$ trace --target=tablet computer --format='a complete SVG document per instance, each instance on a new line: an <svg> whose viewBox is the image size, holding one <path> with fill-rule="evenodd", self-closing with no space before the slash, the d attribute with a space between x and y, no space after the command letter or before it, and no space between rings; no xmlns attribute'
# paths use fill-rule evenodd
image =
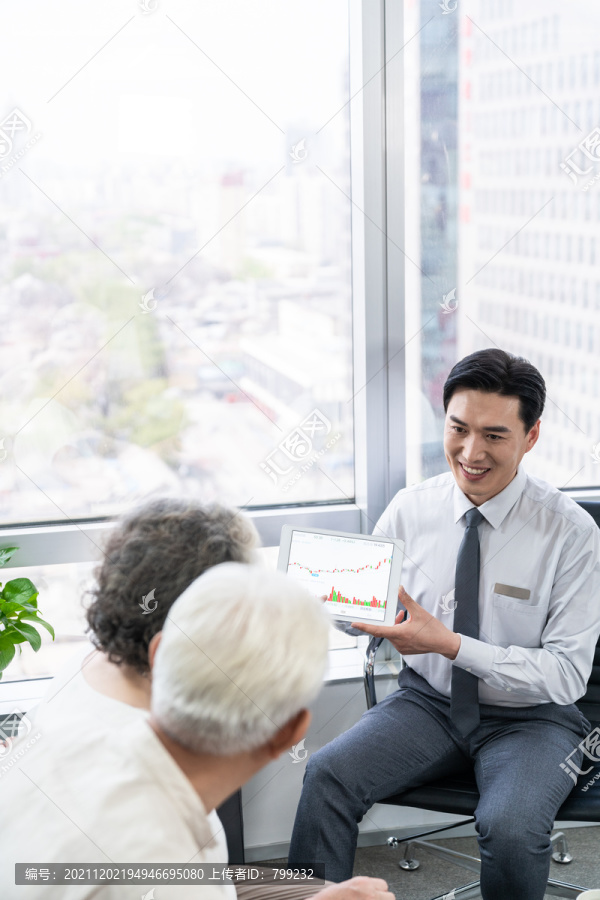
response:
<svg viewBox="0 0 600 900"><path fill-rule="evenodd" d="M317 597L326 596L325 606L334 618L350 623L354 621L380 625L393 625L395 620L404 548L402 540L285 525L282 530L278 562L278 568L303 584Z"/></svg>

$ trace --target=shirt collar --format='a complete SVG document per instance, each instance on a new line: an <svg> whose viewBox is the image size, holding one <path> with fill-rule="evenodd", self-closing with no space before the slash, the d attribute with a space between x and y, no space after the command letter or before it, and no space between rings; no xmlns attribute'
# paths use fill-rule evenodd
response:
<svg viewBox="0 0 600 900"><path fill-rule="evenodd" d="M516 476L502 491L477 508L493 528L499 527L522 493L527 479L526 471L519 465ZM475 506L455 483L454 488L454 520L456 524L468 510Z"/></svg>

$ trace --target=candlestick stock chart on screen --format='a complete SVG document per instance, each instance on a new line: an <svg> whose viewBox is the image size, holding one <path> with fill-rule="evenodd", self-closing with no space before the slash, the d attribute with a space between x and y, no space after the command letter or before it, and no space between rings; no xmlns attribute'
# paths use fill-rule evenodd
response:
<svg viewBox="0 0 600 900"><path fill-rule="evenodd" d="M326 607L333 615L356 620L368 617L384 620L394 545L388 542L333 535L293 531L287 571L294 579L304 583L316 597L327 596Z"/></svg>

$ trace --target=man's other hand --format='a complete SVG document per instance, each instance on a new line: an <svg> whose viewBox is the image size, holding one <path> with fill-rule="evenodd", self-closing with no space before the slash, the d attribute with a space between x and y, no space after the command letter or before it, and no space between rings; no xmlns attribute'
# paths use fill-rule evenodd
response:
<svg viewBox="0 0 600 900"><path fill-rule="evenodd" d="M396 624L392 626L379 626L354 622L351 626L373 636L385 638L403 655L410 654L438 653L450 659L455 659L459 649L461 640L460 635L450 630L411 598L401 585L398 595L399 600L405 608L408 616L403 622L404 613L400 612L396 618Z"/></svg>

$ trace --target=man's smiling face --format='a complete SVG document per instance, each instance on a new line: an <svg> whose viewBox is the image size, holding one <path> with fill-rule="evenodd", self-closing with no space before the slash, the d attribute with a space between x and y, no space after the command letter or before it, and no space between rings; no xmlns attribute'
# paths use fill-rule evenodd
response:
<svg viewBox="0 0 600 900"><path fill-rule="evenodd" d="M523 457L535 444L539 435L540 420L528 432L519 416L520 402L518 397L467 389L458 389L449 400L445 421L444 444L445 455L458 486L477 507L503 490L512 480Z"/></svg>

